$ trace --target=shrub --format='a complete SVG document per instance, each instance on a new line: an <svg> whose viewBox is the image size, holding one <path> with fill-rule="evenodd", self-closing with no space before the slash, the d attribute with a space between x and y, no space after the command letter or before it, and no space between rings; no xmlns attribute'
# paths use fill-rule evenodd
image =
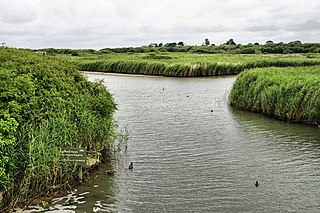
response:
<svg viewBox="0 0 320 213"><path fill-rule="evenodd" d="M91 83L77 71L75 67L68 62L60 59L46 56L40 56L24 50L0 48L0 101L0 190L7 190L6 201L11 202L37 196L51 190L53 186L62 185L67 182L72 182L75 167L64 161L60 153L61 149L69 147L81 147L93 151L100 151L112 143L115 137L113 116L116 106L112 97L102 82Z"/></svg>

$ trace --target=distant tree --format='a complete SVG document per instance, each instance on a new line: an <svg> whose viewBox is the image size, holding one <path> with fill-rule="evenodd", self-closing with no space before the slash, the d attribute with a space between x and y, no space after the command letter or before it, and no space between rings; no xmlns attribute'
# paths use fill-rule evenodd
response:
<svg viewBox="0 0 320 213"><path fill-rule="evenodd" d="M234 39L230 39L225 43L228 45L236 45L236 42L235 44Z"/></svg>
<svg viewBox="0 0 320 213"><path fill-rule="evenodd" d="M179 41L177 45L180 46L184 46L184 42L180 41L180 43Z"/></svg>
<svg viewBox="0 0 320 213"><path fill-rule="evenodd" d="M301 41L291 41L293 42L289 42L286 46L286 52L293 53L298 53L313 52L311 49L307 50L304 47ZM312 49L314 50L315 48L313 47Z"/></svg>
<svg viewBox="0 0 320 213"><path fill-rule="evenodd" d="M292 41L288 43L288 45L293 46L301 46L302 44L302 42L300 41Z"/></svg>
<svg viewBox="0 0 320 213"><path fill-rule="evenodd" d="M205 43L204 44L205 46L209 46L210 44L210 42L208 38L205 38Z"/></svg>
<svg viewBox="0 0 320 213"><path fill-rule="evenodd" d="M253 44L259 46L259 44L260 43L256 42Z"/></svg>
<svg viewBox="0 0 320 213"><path fill-rule="evenodd" d="M245 54L255 54L256 53L256 49L253 47L248 46L240 49L239 47L238 53Z"/></svg>
<svg viewBox="0 0 320 213"><path fill-rule="evenodd" d="M71 54L73 56L79 56L79 52L75 50L73 50Z"/></svg>
<svg viewBox="0 0 320 213"><path fill-rule="evenodd" d="M149 44L149 47L157 47L158 46L157 43L153 43Z"/></svg>
<svg viewBox="0 0 320 213"><path fill-rule="evenodd" d="M270 40L266 42L266 45L273 45L274 43L274 42Z"/></svg>
<svg viewBox="0 0 320 213"><path fill-rule="evenodd" d="M158 47L162 47L163 45L163 43L159 43L158 46Z"/></svg>
<svg viewBox="0 0 320 213"><path fill-rule="evenodd" d="M164 45L167 47L176 47L177 45L177 43L173 42L174 43L168 43Z"/></svg>

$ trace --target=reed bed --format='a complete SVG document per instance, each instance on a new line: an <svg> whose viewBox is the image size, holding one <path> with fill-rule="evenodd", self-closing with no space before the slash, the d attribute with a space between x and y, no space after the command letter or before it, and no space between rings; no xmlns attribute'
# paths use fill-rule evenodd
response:
<svg viewBox="0 0 320 213"><path fill-rule="evenodd" d="M319 65L314 67L282 68L268 68L248 70L238 75L230 94L230 105L243 109L265 114L278 119L292 122L296 122L315 125L320 123L320 69Z"/></svg>
<svg viewBox="0 0 320 213"><path fill-rule="evenodd" d="M85 71L91 71L132 74L155 75L175 77L198 77L224 75L233 75L238 74L244 70L249 69L265 67L288 67L311 66L320 65L320 59L311 59L301 55L294 56L282 55L204 55L206 54L200 55L188 53L166 53L165 55L153 53L149 58L146 54L111 54L111 56L102 57L80 58L82 57L73 58L73 60L80 70Z"/></svg>
<svg viewBox="0 0 320 213"><path fill-rule="evenodd" d="M0 104L0 191L4 192L0 212L9 211L8 208L24 202L28 203L31 199L62 188L66 188L78 178L78 173L75 173L77 167L66 161L60 151L69 148L83 148L89 151L99 152L108 148L115 140L117 133L113 116L116 106L112 96L101 82L90 82L69 62L55 58L44 56L38 56L27 51L0 47L0 81L1 85Z"/></svg>

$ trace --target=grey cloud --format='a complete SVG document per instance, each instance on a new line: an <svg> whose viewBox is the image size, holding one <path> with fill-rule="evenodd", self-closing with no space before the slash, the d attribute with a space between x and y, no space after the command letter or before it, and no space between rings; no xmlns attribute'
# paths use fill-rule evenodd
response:
<svg viewBox="0 0 320 213"><path fill-rule="evenodd" d="M259 32L272 31L276 31L280 30L280 28L276 26L272 25L260 25L258 26L251 26L244 28L244 31Z"/></svg>
<svg viewBox="0 0 320 213"><path fill-rule="evenodd" d="M38 17L37 11L36 4L27 0L26 1L20 0L14 1L6 0L2 0L0 8L0 22L14 24L23 24L35 21Z"/></svg>
<svg viewBox="0 0 320 213"><path fill-rule="evenodd" d="M244 28L244 31L258 32L273 31L282 31L280 30L287 31L297 32L310 31L320 31L320 22L315 20L309 20L302 23L291 23L280 25L265 25L251 26Z"/></svg>
<svg viewBox="0 0 320 213"><path fill-rule="evenodd" d="M293 24L285 27L285 29L289 30L290 31L295 31L299 32L308 31L320 31L320 21L316 20L307 20L307 21L301 24Z"/></svg>
<svg viewBox="0 0 320 213"><path fill-rule="evenodd" d="M5 6L0 7L0 38L7 43L12 43L12 46L38 48L42 46L48 47L97 48L124 46L139 46L153 42L168 42L181 40L189 44L201 44L204 38L209 38L211 42L217 44L226 42L229 38L234 38L236 42L261 42L270 39L288 41L292 40L313 41L318 39L317 34L320 28L319 16L320 2L312 0L297 1L281 0L269 0L268 2L260 0L223 0L174 0L94 0L57 0L53 1L47 0L1 0Z"/></svg>

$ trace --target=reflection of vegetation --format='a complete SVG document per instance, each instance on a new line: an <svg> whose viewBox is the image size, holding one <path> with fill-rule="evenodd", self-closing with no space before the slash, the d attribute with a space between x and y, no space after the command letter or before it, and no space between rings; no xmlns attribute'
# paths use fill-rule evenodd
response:
<svg viewBox="0 0 320 213"><path fill-rule="evenodd" d="M239 108L240 108L263 113L276 118L293 122L301 122L311 124L320 124L320 92L319 88L320 82L320 67L314 67L310 68L305 67L301 68L271 68L257 69L244 72L239 75L232 89L230 96L230 104Z"/></svg>
<svg viewBox="0 0 320 213"><path fill-rule="evenodd" d="M69 163L63 161L60 151L67 147L81 147L91 151L99 151L109 146L114 140L116 136L114 129L113 115L115 108L115 104L111 95L100 82L90 83L69 63L60 59L37 55L26 51L6 48L0 48L0 80L1 84L0 101L0 191L6 191L5 200L6 204L16 205L16 201L21 201L35 197L64 186L74 180L75 167Z"/></svg>

